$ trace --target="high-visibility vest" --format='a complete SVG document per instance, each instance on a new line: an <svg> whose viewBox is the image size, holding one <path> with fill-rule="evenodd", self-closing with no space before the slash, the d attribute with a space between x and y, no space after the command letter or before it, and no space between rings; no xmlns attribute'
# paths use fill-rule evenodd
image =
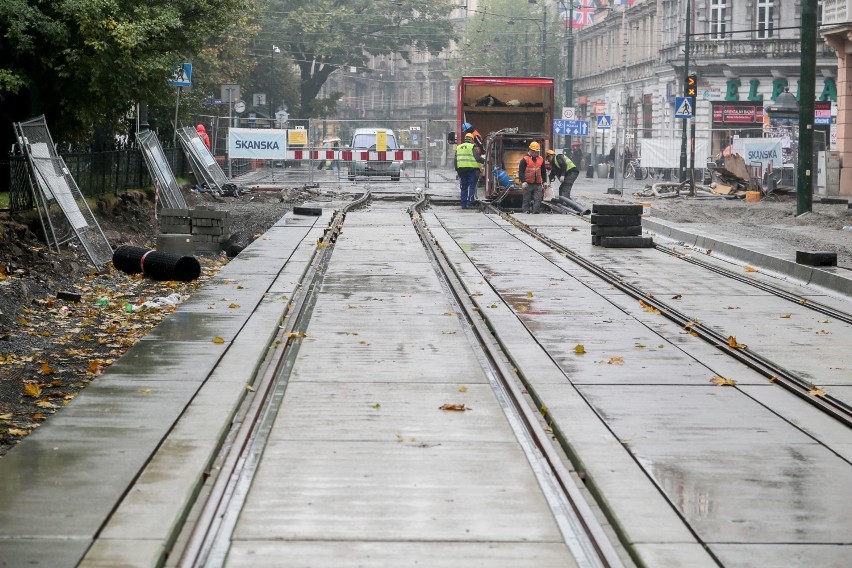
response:
<svg viewBox="0 0 852 568"><path fill-rule="evenodd" d="M458 145L456 149L456 169L479 169L479 164L475 158L473 151L474 145L469 142L465 142Z"/></svg>
<svg viewBox="0 0 852 568"><path fill-rule="evenodd" d="M577 168L576 167L575 163L567 156L563 154L556 154L554 158L555 173L562 175L573 169Z"/></svg>
<svg viewBox="0 0 852 568"><path fill-rule="evenodd" d="M524 157L526 164L524 175L524 182L532 184L541 184L543 180L542 175L542 167L544 163L544 160L540 155L534 159L528 155Z"/></svg>

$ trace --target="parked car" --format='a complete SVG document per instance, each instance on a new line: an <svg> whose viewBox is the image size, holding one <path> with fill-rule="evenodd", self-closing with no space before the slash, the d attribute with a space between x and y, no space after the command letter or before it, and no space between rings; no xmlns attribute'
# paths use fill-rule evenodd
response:
<svg viewBox="0 0 852 568"><path fill-rule="evenodd" d="M399 181L401 175L402 161L379 161L375 160L361 161L352 160L348 166L348 179L353 182L357 176L389 176L392 181ZM386 150L393 150L400 149L393 130L380 128L359 128L354 131L350 147L354 151L377 151L377 133L383 130L385 134Z"/></svg>

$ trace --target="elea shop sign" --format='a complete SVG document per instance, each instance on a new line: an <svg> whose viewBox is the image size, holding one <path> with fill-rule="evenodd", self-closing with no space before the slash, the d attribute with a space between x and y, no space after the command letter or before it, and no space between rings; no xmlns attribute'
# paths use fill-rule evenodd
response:
<svg viewBox="0 0 852 568"><path fill-rule="evenodd" d="M228 142L229 158L262 159L284 159L286 151L286 130L280 129L245 129L233 128L229 130Z"/></svg>

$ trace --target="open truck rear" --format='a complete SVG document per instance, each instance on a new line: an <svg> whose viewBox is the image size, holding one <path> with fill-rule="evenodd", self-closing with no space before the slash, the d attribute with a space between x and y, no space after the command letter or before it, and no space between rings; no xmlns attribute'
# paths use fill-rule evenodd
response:
<svg viewBox="0 0 852 568"><path fill-rule="evenodd" d="M553 147L552 126L554 117L554 80L549 78L505 77L462 77L457 88L457 126L460 133L462 123L469 122L481 134L485 143L485 198L490 200L515 201L520 198L520 181L518 177L518 166L532 141L538 141L541 145L541 154Z"/></svg>

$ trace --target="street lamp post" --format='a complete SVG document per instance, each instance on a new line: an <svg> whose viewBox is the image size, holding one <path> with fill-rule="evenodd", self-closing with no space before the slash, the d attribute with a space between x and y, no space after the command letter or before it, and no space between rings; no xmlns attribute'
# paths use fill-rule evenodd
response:
<svg viewBox="0 0 852 568"><path fill-rule="evenodd" d="M540 44L541 70L541 76L543 77L547 76L547 59L545 50L546 42L547 18L547 11L546 2L542 2L542 16L543 24L540 28L540 35L541 33ZM537 4L537 0L528 0L529 4Z"/></svg>
<svg viewBox="0 0 852 568"><path fill-rule="evenodd" d="M271 58L271 72L268 103L269 107L270 127L275 129L274 118L274 106L273 102L274 82L274 57L276 53L280 53L280 49L275 45L273 43L272 47Z"/></svg>

